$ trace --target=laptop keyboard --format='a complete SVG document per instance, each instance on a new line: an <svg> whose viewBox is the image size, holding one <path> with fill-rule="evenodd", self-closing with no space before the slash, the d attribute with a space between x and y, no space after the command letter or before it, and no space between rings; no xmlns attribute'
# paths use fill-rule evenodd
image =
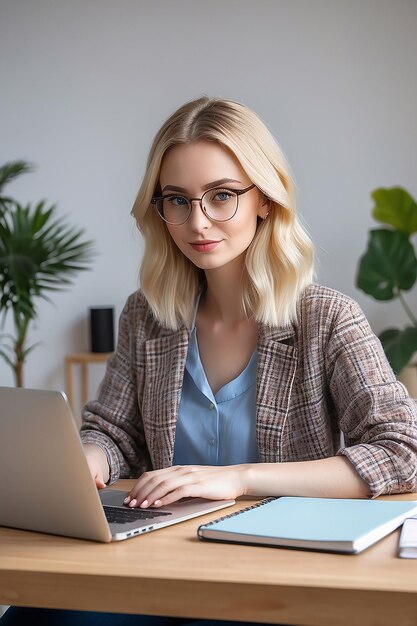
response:
<svg viewBox="0 0 417 626"><path fill-rule="evenodd" d="M121 524L128 523L132 523L137 521L158 518L171 515L173 513L168 512L146 509L136 509L115 507L104 505L103 508L107 519L109 523L117 523Z"/></svg>

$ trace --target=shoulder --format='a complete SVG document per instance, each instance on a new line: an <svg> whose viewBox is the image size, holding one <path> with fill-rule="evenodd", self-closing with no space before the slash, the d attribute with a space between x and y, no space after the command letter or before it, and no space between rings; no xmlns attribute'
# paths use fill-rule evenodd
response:
<svg viewBox="0 0 417 626"><path fill-rule="evenodd" d="M122 312L120 320L121 325L125 324L129 327L130 331L140 335L145 339L150 339L166 335L172 334L173 330L163 327L157 319L150 305L141 289L138 289L128 297Z"/></svg>
<svg viewBox="0 0 417 626"><path fill-rule="evenodd" d="M362 311L356 301L350 297L338 291L328 287L317 284L310 284L303 292L300 298L298 308L300 317L307 315L327 315L333 318L342 314L355 314L359 313L363 315Z"/></svg>
<svg viewBox="0 0 417 626"><path fill-rule="evenodd" d="M300 298L298 305L297 325L300 330L307 329L314 330L324 337L330 335L338 329L346 326L357 327L361 327L362 332L369 333L368 323L361 308L355 300L348 296L338 291L322 285L312 284L306 288Z"/></svg>
<svg viewBox="0 0 417 626"><path fill-rule="evenodd" d="M133 316L139 315L145 318L152 313L149 304L144 295L141 289L137 289L137 290L128 296L124 309L130 317L135 317Z"/></svg>
<svg viewBox="0 0 417 626"><path fill-rule="evenodd" d="M352 306L358 306L354 299L332 288L314 283L306 287L300 298L300 304L309 307L326 307L326 308L346 306L348 307Z"/></svg>

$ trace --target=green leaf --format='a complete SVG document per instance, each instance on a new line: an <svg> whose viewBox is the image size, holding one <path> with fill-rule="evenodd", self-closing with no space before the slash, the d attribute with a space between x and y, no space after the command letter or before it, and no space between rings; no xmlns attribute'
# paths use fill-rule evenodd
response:
<svg viewBox="0 0 417 626"><path fill-rule="evenodd" d="M46 201L40 201L34 209L34 213L32 219L32 227L34 236L43 228L46 223L50 218L56 207L55 208L55 204L45 211L43 209Z"/></svg>
<svg viewBox="0 0 417 626"><path fill-rule="evenodd" d="M417 351L417 327L408 327L403 330L395 329L388 329L379 335L382 344L387 357L395 373L398 374L409 362L414 352Z"/></svg>
<svg viewBox="0 0 417 626"><path fill-rule="evenodd" d="M21 175L21 174L33 171L34 167L31 163L23 160L18 160L5 163L4 165L0 167L0 192L4 186L9 183L15 178Z"/></svg>
<svg viewBox="0 0 417 626"><path fill-rule="evenodd" d="M373 191L371 195L375 202L375 205L372 214L375 219L384 224L388 224L392 226L396 229L408 235L417 232L417 204L413 197L405 190L399 187L394 187L390 188L380 188Z"/></svg>
<svg viewBox="0 0 417 626"><path fill-rule="evenodd" d="M406 235L397 231L383 229L370 230L367 250L360 260L356 281L357 287L378 300L390 300L398 295L398 290L409 290L415 283L417 276L417 261L413 247Z"/></svg>
<svg viewBox="0 0 417 626"><path fill-rule="evenodd" d="M0 339L11 339L13 342L14 338L13 335L12 335L8 333L0 333Z"/></svg>
<svg viewBox="0 0 417 626"><path fill-rule="evenodd" d="M21 356L22 360L25 360L28 354L32 351L37 347L42 344L42 342L38 342L34 344L23 350Z"/></svg>
<svg viewBox="0 0 417 626"><path fill-rule="evenodd" d="M93 253L93 242L82 240L83 233L82 229L70 227L64 219L55 217L55 205L48 208L44 200L33 206L23 206L15 201L0 218L0 303L0 312L12 308L16 315L24 315L32 319L36 316L32 297L42 297L45 292L63 289L72 283L74 274L89 268Z"/></svg>
<svg viewBox="0 0 417 626"><path fill-rule="evenodd" d="M15 364L14 363L10 358L4 351L0 349L0 355L13 370L15 368Z"/></svg>
<svg viewBox="0 0 417 626"><path fill-rule="evenodd" d="M1 349L4 354L5 352L3 351L9 351L13 356L15 353L13 346L8 345L3 343L3 345Z"/></svg>

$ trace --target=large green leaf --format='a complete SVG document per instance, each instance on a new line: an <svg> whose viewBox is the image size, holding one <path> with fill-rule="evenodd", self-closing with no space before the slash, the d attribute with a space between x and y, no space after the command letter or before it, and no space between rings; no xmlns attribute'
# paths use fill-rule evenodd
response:
<svg viewBox="0 0 417 626"><path fill-rule="evenodd" d="M378 300L390 300L398 295L398 290L409 290L415 283L417 276L417 261L413 247L406 235L397 231L392 231L385 229L370 230L367 250L360 260L356 282L357 286L365 292Z"/></svg>
<svg viewBox="0 0 417 626"><path fill-rule="evenodd" d="M381 223L391 225L396 229L408 235L417 232L417 204L413 197L405 190L399 187L393 187L391 188L380 188L373 191L371 195L375 202L375 205L372 214L375 219Z"/></svg>
<svg viewBox="0 0 417 626"><path fill-rule="evenodd" d="M397 374L408 364L413 353L417 351L417 327L408 327L403 330L395 329L388 329L379 335L382 344L387 357L395 373Z"/></svg>

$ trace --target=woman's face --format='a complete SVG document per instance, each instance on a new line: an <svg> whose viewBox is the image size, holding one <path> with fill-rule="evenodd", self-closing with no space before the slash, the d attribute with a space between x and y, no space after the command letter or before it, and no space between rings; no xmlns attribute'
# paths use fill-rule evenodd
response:
<svg viewBox="0 0 417 626"><path fill-rule="evenodd" d="M165 224L175 243L185 256L198 267L204 270L220 268L244 255L256 232L258 216L264 218L267 212L267 206L262 204L263 197L256 187L238 197L238 211L231 220L221 222L212 221L203 212L198 202L193 202L191 214L186 222L180 225ZM160 177L160 184L163 196L175 194L188 198L200 198L207 189L222 188L233 190L240 190L249 187L252 183L233 154L227 149L215 142L201 140L193 143L178 145L168 150L163 159Z"/></svg>

